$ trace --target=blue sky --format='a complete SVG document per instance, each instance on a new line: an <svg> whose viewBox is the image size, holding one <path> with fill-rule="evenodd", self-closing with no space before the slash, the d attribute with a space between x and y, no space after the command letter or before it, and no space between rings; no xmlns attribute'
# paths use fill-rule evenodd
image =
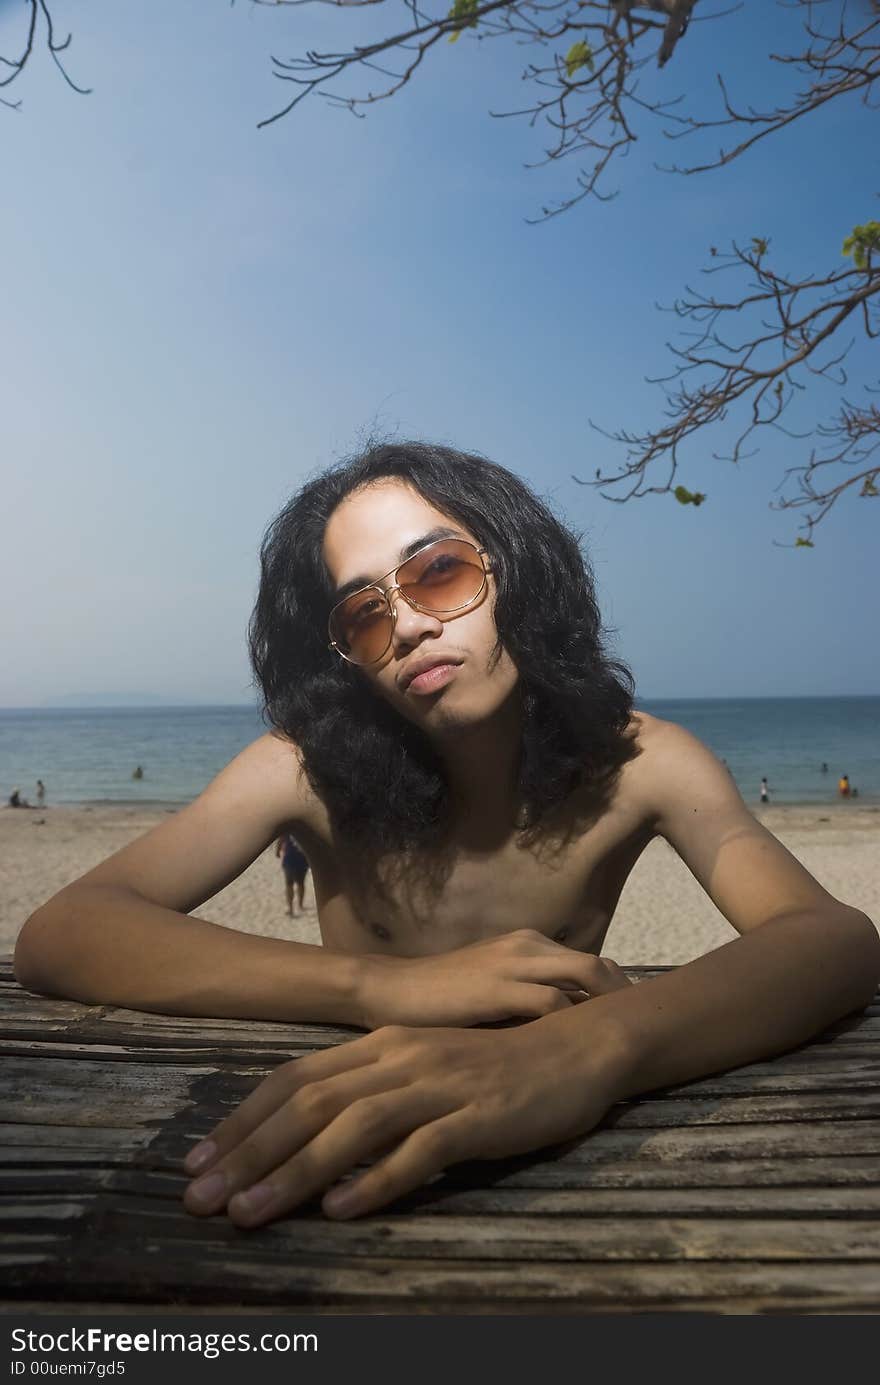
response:
<svg viewBox="0 0 880 1385"><path fill-rule="evenodd" d="M492 120L486 112L523 105L522 55L505 42L441 44L419 82L360 121L315 100L262 132L255 126L288 91L271 77L269 56L344 46L352 19L329 9L96 1L56 5L59 24L75 30L67 65L92 96L73 95L43 54L20 84L21 112L1 111L3 328L0 338L3 591L16 597L0 615L0 706L23 706L89 690L225 703L251 697L244 633L255 591L259 538L272 515L312 469L354 450L369 431L442 440L500 460L532 483L587 540L607 621L644 697L873 693L880 685L875 602L880 501L843 504L819 530L813 552L789 550L795 520L767 508L793 444L776 437L738 468L711 460L709 443L697 445L680 479L710 496L699 512L663 496L615 506L573 481L615 456L589 422L638 427L658 418L660 397L643 377L663 373L670 321L655 311L695 278L709 245L769 234L783 264L799 273L832 265L851 225L876 216L876 189L864 182L870 127L860 109L834 111L725 172L687 180L654 173L651 158L669 154L649 135L611 178L621 195L608 205L587 204L541 227L526 224L545 201L570 191L574 165L527 171L543 141L523 120ZM786 22L784 13L750 0L738 16L692 28L663 75L664 91L710 94L720 44L741 91L767 98L767 42ZM16 48L24 6L0 0L0 53Z"/></svg>

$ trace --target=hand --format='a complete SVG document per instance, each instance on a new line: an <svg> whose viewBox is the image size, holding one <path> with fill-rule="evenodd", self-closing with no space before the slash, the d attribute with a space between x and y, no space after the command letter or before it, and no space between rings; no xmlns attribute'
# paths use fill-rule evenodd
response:
<svg viewBox="0 0 880 1385"><path fill-rule="evenodd" d="M461 1160L506 1157L565 1140L593 1128L615 1099L628 1057L606 1014L593 1030L571 1011L518 1028L494 1030L388 1028L278 1067L185 1161L187 1172L201 1175L185 1192L188 1211L204 1216L226 1209L232 1221L240 1227L258 1227L323 1192L323 1211L336 1219L375 1211ZM379 1161L347 1182L338 1183L354 1166L373 1157Z"/></svg>
<svg viewBox="0 0 880 1385"><path fill-rule="evenodd" d="M389 1024L439 1025L456 1027L514 1019L533 1019L570 1008L570 1004L631 984L615 962L571 949L534 930L522 929L442 954L415 958L372 956L365 959L358 1008L362 1025L370 1030Z"/></svg>

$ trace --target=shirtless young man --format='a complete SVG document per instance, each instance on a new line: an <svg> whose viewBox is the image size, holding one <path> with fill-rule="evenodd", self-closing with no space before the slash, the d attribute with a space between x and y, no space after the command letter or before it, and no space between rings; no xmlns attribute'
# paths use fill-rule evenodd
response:
<svg viewBox="0 0 880 1385"><path fill-rule="evenodd" d="M197 1214L225 1211L240 1227L262 1225L320 1192L328 1216L355 1216L378 1209L457 1161L523 1153L590 1131L616 1100L785 1051L870 1000L880 973L880 939L870 919L830 896L746 809L726 769L684 729L632 711L630 676L604 654L592 586L575 540L517 478L491 463L425 444L379 447L309 483L273 523L264 545L262 581L250 633L254 663L274 730L248 747L187 807L56 895L29 919L19 939L15 968L23 985L56 995L176 1014L342 1022L373 1031L339 1047L279 1066L187 1159L186 1207ZM644 846L657 834L671 843L740 937L660 978L633 987L614 963L598 956L624 882ZM245 935L186 915L236 877L286 830L302 844L311 864L324 947ZM370 1170L345 1180L355 1164L371 1159Z"/></svg>

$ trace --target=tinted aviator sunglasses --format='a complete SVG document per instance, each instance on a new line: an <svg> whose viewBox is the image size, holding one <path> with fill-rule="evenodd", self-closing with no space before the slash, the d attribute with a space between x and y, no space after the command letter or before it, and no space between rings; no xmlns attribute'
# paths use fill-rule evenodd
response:
<svg viewBox="0 0 880 1385"><path fill-rule="evenodd" d="M464 539L442 538L427 544L395 569L343 599L331 611L328 624L331 648L347 661L359 665L374 663L383 657L390 647L397 618L397 604L392 601L393 594L399 593L413 609L434 615L451 615L466 609L480 597L485 587L488 568L485 562L487 551ZM382 587L388 578L392 579L390 585Z"/></svg>

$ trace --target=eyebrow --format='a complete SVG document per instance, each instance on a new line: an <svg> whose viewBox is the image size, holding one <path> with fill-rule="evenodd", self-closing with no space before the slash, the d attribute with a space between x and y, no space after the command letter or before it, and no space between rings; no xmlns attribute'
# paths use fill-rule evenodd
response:
<svg viewBox="0 0 880 1385"><path fill-rule="evenodd" d="M390 571L394 571L420 549L429 544L444 538L464 538L461 532L448 526L436 526L426 533L407 544L400 550L394 567ZM351 579L338 588L334 594L336 604L360 589L374 584L379 579L369 576L361 575Z"/></svg>

